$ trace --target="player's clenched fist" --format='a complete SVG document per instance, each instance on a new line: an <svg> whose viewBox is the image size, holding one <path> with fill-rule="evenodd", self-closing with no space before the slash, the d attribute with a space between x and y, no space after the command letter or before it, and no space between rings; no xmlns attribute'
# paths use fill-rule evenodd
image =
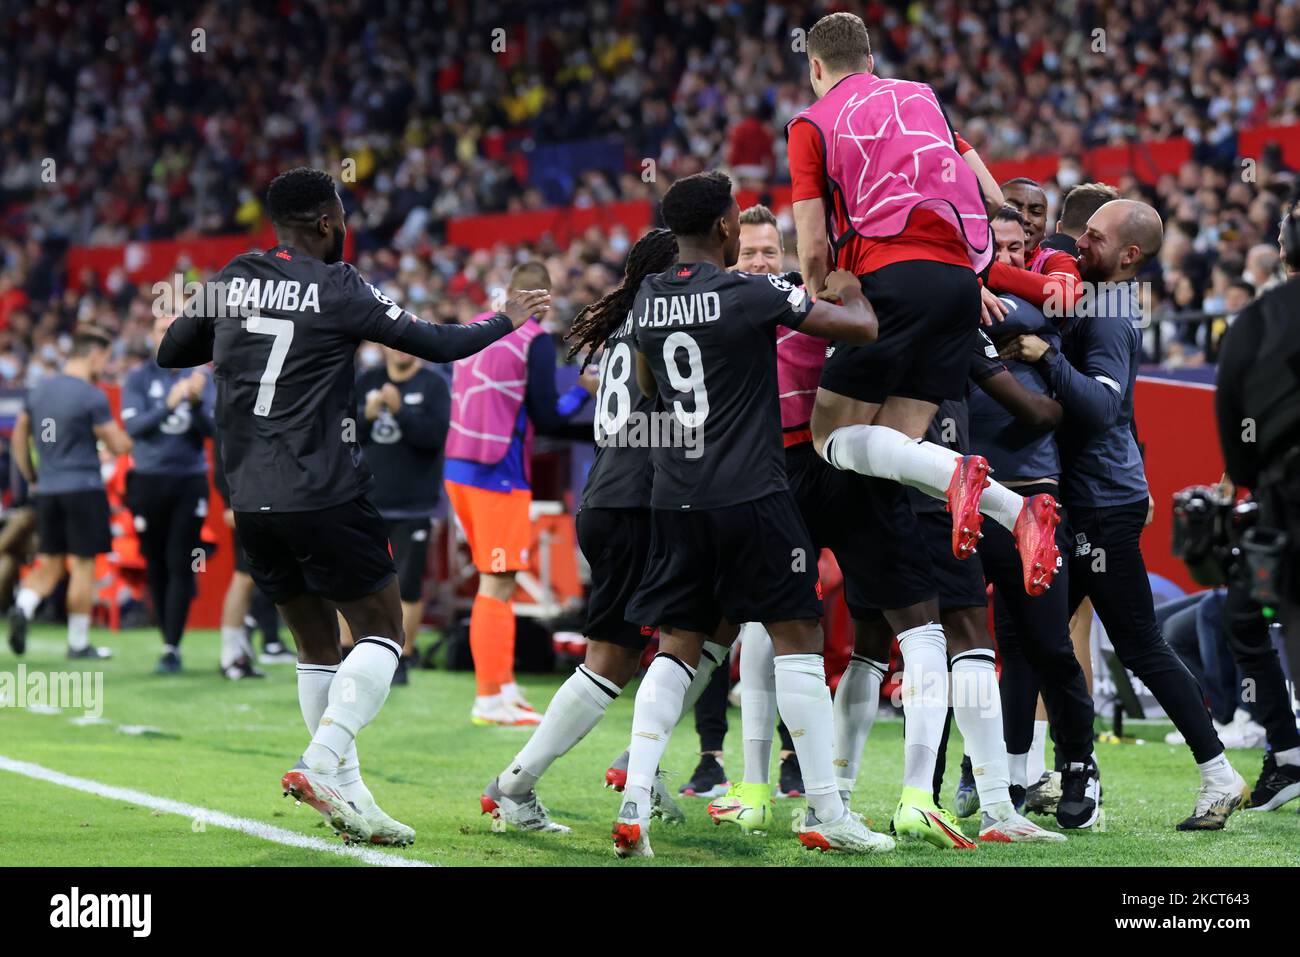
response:
<svg viewBox="0 0 1300 957"><path fill-rule="evenodd" d="M514 328L518 329L531 316L540 316L549 310L550 300L550 293L546 290L522 290L506 302L501 311L510 319Z"/></svg>
<svg viewBox="0 0 1300 957"><path fill-rule="evenodd" d="M861 286L859 278L848 270L840 269L834 271L827 275L823 289L819 294L817 298L835 302L842 302L845 293L854 290L860 290Z"/></svg>

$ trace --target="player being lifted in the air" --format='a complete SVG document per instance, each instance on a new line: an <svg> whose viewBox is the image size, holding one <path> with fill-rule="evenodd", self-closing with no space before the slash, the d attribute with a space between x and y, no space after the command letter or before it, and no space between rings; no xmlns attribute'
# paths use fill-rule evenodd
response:
<svg viewBox="0 0 1300 957"><path fill-rule="evenodd" d="M354 738L382 708L403 648L402 610L384 521L366 496L374 479L359 450L354 355L360 341L375 341L422 359L446 362L474 353L550 307L547 292L523 291L504 305L503 313L467 326L438 326L421 321L382 295L342 259L346 229L343 206L328 172L298 167L275 178L266 199L278 243L268 251L238 256L214 277L215 303L189 310L171 326L159 348L158 363L166 369L214 363L222 467L230 486L230 502L253 580L274 600L297 641L299 701L312 739L298 764L281 779L285 792L317 809L344 838L383 844L410 844L415 832L381 811L361 779ZM348 623L356 645L342 665L335 607Z"/></svg>
<svg viewBox="0 0 1300 957"><path fill-rule="evenodd" d="M921 440L942 401L961 398L980 317L981 289L977 276L993 258L988 220L977 177L957 151L952 130L935 95L926 84L876 77L867 28L859 16L841 12L822 17L807 35L810 81L818 100L790 121L788 133L792 196L801 271L809 290L820 291L823 278L835 264L857 274L879 317L880 335L872 344L837 343L828 354L811 422L817 451L834 467L901 482L947 502L953 520L952 549L959 559L974 553L983 513L1014 533L1022 559L1026 591L1036 595L1049 587L1057 567L1055 500L1045 493L1028 500L987 478L988 461ZM916 525L894 527L886 545L911 547L920 537ZM937 655L927 665L942 667Z"/></svg>
<svg viewBox="0 0 1300 957"><path fill-rule="evenodd" d="M644 395L655 395L695 440L654 448L649 553L643 583L627 606L628 621L660 626L660 650L643 679L636 700L625 799L612 833L619 856L651 856L648 837L653 780L705 642L723 621L764 623L774 643L777 708L790 730L803 774L809 810L800 839L809 846L860 853L892 849L892 839L871 832L841 802L832 765L832 714L823 661L816 551L791 495L786 477L777 383L775 342L778 325L824 337L863 343L873 340L877 323L855 277L843 272L828 277L828 286L843 305L811 304L803 290L776 276L727 272L739 254L739 212L728 177L716 170L680 179L665 194L661 214L679 244L676 265L643 281L628 319L638 351L637 381Z"/></svg>

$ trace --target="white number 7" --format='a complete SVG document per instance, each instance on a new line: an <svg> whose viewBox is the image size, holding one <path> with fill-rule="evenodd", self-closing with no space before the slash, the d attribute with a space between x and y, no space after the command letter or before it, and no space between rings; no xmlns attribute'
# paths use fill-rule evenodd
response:
<svg viewBox="0 0 1300 957"><path fill-rule="evenodd" d="M273 402L277 380L282 370L294 333L294 323L287 319L259 316L250 316L243 325L249 332L274 336L266 368L262 374L254 412L260 416L268 416Z"/></svg>

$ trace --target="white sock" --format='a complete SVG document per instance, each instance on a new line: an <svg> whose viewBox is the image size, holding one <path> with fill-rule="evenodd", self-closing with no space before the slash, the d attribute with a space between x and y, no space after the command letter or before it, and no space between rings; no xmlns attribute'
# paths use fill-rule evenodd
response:
<svg viewBox="0 0 1300 957"><path fill-rule="evenodd" d="M742 627L740 668L741 678L741 707L744 759L744 783L768 784L770 779L770 761L777 711L773 644L765 628L760 623L748 623Z"/></svg>
<svg viewBox="0 0 1300 957"><path fill-rule="evenodd" d="M834 467L899 482L916 488L937 499L946 500L948 487L961 454L934 443L912 439L902 432L879 425L852 425L839 428L829 436L823 450L824 457ZM983 489L980 511L1012 532L1024 501L1022 496L990 479L989 487Z"/></svg>
<svg viewBox="0 0 1300 957"><path fill-rule="evenodd" d="M683 697L682 710L674 725L692 711L713 673L729 652L730 648L707 640L702 647L700 658L692 680ZM630 743L629 748L622 753L611 766L627 769L629 765Z"/></svg>
<svg viewBox="0 0 1300 957"><path fill-rule="evenodd" d="M1296 747L1290 749L1274 752L1274 759L1277 764L1293 766L1300 765L1300 747Z"/></svg>
<svg viewBox="0 0 1300 957"><path fill-rule="evenodd" d="M340 665L309 664L300 662L297 667L297 680L300 709L309 733L314 736L328 703L329 688L339 669ZM362 779L355 740L343 757L338 769L335 784L339 791L360 810L365 811L375 804L374 799Z"/></svg>
<svg viewBox="0 0 1300 957"><path fill-rule="evenodd" d="M929 443L912 439L904 433L885 426L858 424L841 427L833 431L824 446L823 455L833 467L912 485L932 495L943 496L951 479L958 454Z"/></svg>
<svg viewBox="0 0 1300 957"><path fill-rule="evenodd" d="M339 670L339 665L316 664L299 662L297 666L297 684L300 709L309 734L314 736L327 706L330 685Z"/></svg>
<svg viewBox="0 0 1300 957"><path fill-rule="evenodd" d="M40 595L32 589L27 587L20 587L15 599L16 604L26 618L30 620L33 616L42 599Z"/></svg>
<svg viewBox="0 0 1300 957"><path fill-rule="evenodd" d="M1028 753L1016 754L1008 753L1009 776L1011 785L1027 788L1029 780L1027 773L1027 767Z"/></svg>
<svg viewBox="0 0 1300 957"><path fill-rule="evenodd" d="M247 633L242 627L222 626L220 631L221 639L220 664L223 669L230 667L246 654L245 648L247 644Z"/></svg>
<svg viewBox="0 0 1300 957"><path fill-rule="evenodd" d="M342 795L364 813L376 805L375 799L363 781L360 769L358 752L354 741L349 750L344 756L338 768L335 785Z"/></svg>
<svg viewBox="0 0 1300 957"><path fill-rule="evenodd" d="M837 786L832 760L833 736L833 711L829 689L826 684L824 658L819 654L777 655L774 660L774 674L778 709L792 737L802 773L807 804L819 821L826 823L840 819L845 810Z"/></svg>
<svg viewBox="0 0 1300 957"><path fill-rule="evenodd" d="M1009 531L1013 532L1025 502L1025 497L989 478L989 486L983 490L980 501L980 510L982 514L996 522Z"/></svg>
<svg viewBox="0 0 1300 957"><path fill-rule="evenodd" d="M954 656L951 663L952 700L955 721L964 740L966 753L970 758L974 777L981 804L986 810L1000 804L1010 805L1008 760L1003 732L1003 721L994 654L993 650L975 649Z"/></svg>
<svg viewBox="0 0 1300 957"><path fill-rule="evenodd" d="M491 711L497 709L502 705L503 699L500 694L486 696L476 695L475 702L475 707L481 711Z"/></svg>
<svg viewBox="0 0 1300 957"><path fill-rule="evenodd" d="M501 685L499 694L502 700L508 703L512 703L521 700L522 696L520 693L518 684L515 682L509 682Z"/></svg>
<svg viewBox="0 0 1300 957"><path fill-rule="evenodd" d="M700 658L694 673L694 677L684 696L682 707L682 716L692 711L708 684L715 670L726 661L730 650L729 646L723 645L707 640L702 646Z"/></svg>
<svg viewBox="0 0 1300 957"><path fill-rule="evenodd" d="M948 666L945 635L940 623L930 623L899 633L898 638L904 664L901 688L905 720L905 736L903 786L922 790L928 794L932 792L934 770L948 707Z"/></svg>
<svg viewBox="0 0 1300 957"><path fill-rule="evenodd" d="M858 775L863 750L878 711L880 689L888 669L887 663L871 660L854 654L851 659L837 686L833 702L835 739L834 762L838 790L852 792Z"/></svg>
<svg viewBox="0 0 1300 957"><path fill-rule="evenodd" d="M89 634L90 614L69 614L67 625L68 643L70 650L79 651L89 646Z"/></svg>
<svg viewBox="0 0 1300 957"><path fill-rule="evenodd" d="M1048 722L1035 720L1033 732L1026 771L1030 782L1037 782L1046 771L1045 753L1048 734Z"/></svg>
<svg viewBox="0 0 1300 957"><path fill-rule="evenodd" d="M1231 785L1235 778L1235 773L1227 758L1225 753L1220 753L1218 756L1198 765L1203 785Z"/></svg>
<svg viewBox="0 0 1300 957"><path fill-rule="evenodd" d="M595 673L584 664L579 664L575 671L557 691L548 705L540 723L513 761L498 777L498 783L504 793L511 795L522 795L531 790L553 762L573 748L603 717L610 703L618 697L622 689L611 681Z"/></svg>
<svg viewBox="0 0 1300 957"><path fill-rule="evenodd" d="M623 800L635 802L640 817L647 818L650 811L650 793L654 777L673 730L682 713L687 690L696 676L696 671L672 655L661 653L655 656L641 683L635 701L627 778Z"/></svg>
<svg viewBox="0 0 1300 957"><path fill-rule="evenodd" d="M392 680L402 648L397 642L382 636L366 636L357 640L351 652L341 665L329 686L327 706L303 758L308 767L317 771L337 771L361 729L371 722L379 712L388 696Z"/></svg>

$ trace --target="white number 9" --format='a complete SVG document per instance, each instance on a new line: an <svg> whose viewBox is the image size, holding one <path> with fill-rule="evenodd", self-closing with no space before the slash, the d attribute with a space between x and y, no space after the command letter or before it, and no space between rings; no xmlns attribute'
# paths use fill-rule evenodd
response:
<svg viewBox="0 0 1300 957"><path fill-rule="evenodd" d="M702 427L709 413L709 404L704 382L704 373L701 353L697 343L688 333L678 331L671 334L664 340L663 353L667 376L674 389L681 393L692 392L694 402L694 410L688 413L680 401L673 401L674 413L685 427L695 429ZM680 348L685 350L690 373L688 377L682 376L677 363L677 353Z"/></svg>

